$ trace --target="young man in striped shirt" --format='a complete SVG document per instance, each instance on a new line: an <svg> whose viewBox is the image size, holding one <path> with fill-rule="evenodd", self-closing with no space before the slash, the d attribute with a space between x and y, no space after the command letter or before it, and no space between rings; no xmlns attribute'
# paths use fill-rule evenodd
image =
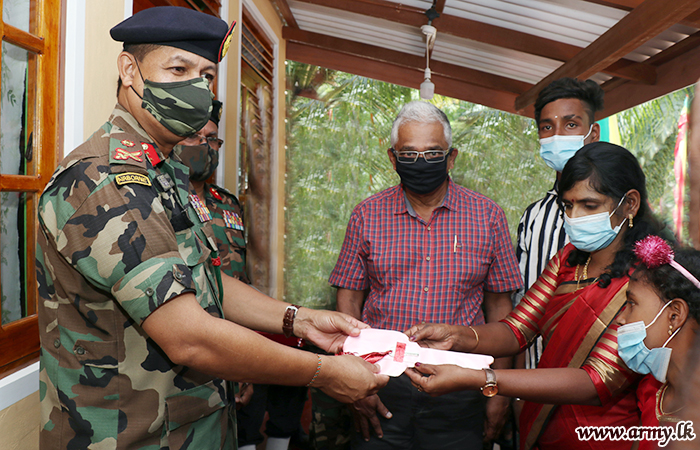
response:
<svg viewBox="0 0 700 450"><path fill-rule="evenodd" d="M517 305L524 294L538 278L548 262L568 241L564 228L563 213L558 204L558 181L565 164L583 145L598 141L600 136L600 127L594 120L595 113L603 108L603 99L604 93L598 84L591 80L581 81L571 78L563 78L554 81L541 91L535 103L535 119L541 144L540 153L548 166L555 170L556 174L554 185L543 197L527 207L522 216L518 228L518 239L516 252L524 282L524 288L516 292L513 303ZM525 353L525 367L532 368L536 366L542 351L542 342L540 337ZM522 367L522 361L516 360L516 365Z"/></svg>

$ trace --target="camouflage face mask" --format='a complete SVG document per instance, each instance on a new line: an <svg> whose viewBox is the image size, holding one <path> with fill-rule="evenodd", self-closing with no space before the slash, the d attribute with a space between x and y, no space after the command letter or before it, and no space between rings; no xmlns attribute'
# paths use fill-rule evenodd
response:
<svg viewBox="0 0 700 450"><path fill-rule="evenodd" d="M201 145L195 146L176 145L173 149L173 153L178 156L182 163L189 167L190 171L189 179L193 181L206 181L214 172L218 166L219 160L219 156L218 151L214 149L207 143Z"/></svg>
<svg viewBox="0 0 700 450"><path fill-rule="evenodd" d="M155 117L162 125L177 136L186 137L191 136L204 127L209 119L212 109L212 102L214 95L209 89L209 82L204 76L185 81L171 82L154 82L143 78L139 68L139 72L144 83L143 97L131 85L132 90L142 99L142 107Z"/></svg>

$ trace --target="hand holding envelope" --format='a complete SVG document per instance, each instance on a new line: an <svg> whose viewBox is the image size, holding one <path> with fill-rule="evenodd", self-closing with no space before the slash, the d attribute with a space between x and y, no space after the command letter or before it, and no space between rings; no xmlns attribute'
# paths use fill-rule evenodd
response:
<svg viewBox="0 0 700 450"><path fill-rule="evenodd" d="M488 367L494 360L492 356L440 350L420 347L416 342L411 342L406 335L398 331L375 329L362 329L358 337L348 337L343 346L343 353L356 355L378 365L381 369L380 373L394 377L401 375L408 368L414 367L416 363L437 365L450 364L476 370Z"/></svg>

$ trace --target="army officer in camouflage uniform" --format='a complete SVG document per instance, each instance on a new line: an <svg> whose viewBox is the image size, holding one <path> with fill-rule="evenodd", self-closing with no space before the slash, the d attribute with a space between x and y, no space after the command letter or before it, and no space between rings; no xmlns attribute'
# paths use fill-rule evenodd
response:
<svg viewBox="0 0 700 450"><path fill-rule="evenodd" d="M176 154L178 159L189 168L189 178L196 193L211 214L211 223L216 239L221 264L220 268L223 273L250 284L246 269L246 246L242 208L237 198L227 190L219 186L205 182L215 173L219 163L219 152L223 141L218 138L218 129L223 104L217 100L213 100L212 111L207 124L196 134L182 141L174 147L171 156Z"/></svg>
<svg viewBox="0 0 700 450"><path fill-rule="evenodd" d="M227 421L231 393L222 379L303 385L310 382L341 400L351 402L377 390L387 379L373 373L374 367L358 358L347 356L319 356L275 344L245 327L280 333L285 330L334 352L348 334L356 334L360 323L343 316L292 306L272 299L233 278L220 273L212 229L194 198L185 165L167 158L176 143L205 126L211 111L211 94L207 87L216 75L216 66L227 50L232 30L220 19L184 8L164 7L144 10L111 29L112 37L126 45L117 62L120 81L117 106L106 124L61 162L40 199L37 263L41 344L40 392L42 408L40 445L42 449L234 449L233 425Z"/></svg>

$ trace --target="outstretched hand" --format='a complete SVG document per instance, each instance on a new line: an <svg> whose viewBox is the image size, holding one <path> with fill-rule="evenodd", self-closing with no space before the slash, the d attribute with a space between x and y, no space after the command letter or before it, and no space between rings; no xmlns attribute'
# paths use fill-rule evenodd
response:
<svg viewBox="0 0 700 450"><path fill-rule="evenodd" d="M340 355L336 356L322 356L323 361L318 377L313 385L333 398L344 403L353 403L375 393L381 388L386 385L389 379L388 375L379 375L379 366L371 364L361 358L351 355Z"/></svg>
<svg viewBox="0 0 700 450"><path fill-rule="evenodd" d="M433 365L416 363L416 367L407 369L405 372L410 379L412 383L419 391L423 391L432 396L438 396L457 391L476 388L470 386L470 372L478 373L479 371L465 369L455 365Z"/></svg>
<svg viewBox="0 0 700 450"><path fill-rule="evenodd" d="M332 311L319 310L315 310L307 308L301 308L298 312L294 324L294 334L297 336L307 340L329 353L337 353L341 350L347 336L358 336L361 329L369 328L368 325L346 314Z"/></svg>
<svg viewBox="0 0 700 450"><path fill-rule="evenodd" d="M416 342L422 347L428 347L443 350L448 350L452 349L457 339L456 330L453 326L445 324L423 323L415 325L408 330L404 332L411 340Z"/></svg>

